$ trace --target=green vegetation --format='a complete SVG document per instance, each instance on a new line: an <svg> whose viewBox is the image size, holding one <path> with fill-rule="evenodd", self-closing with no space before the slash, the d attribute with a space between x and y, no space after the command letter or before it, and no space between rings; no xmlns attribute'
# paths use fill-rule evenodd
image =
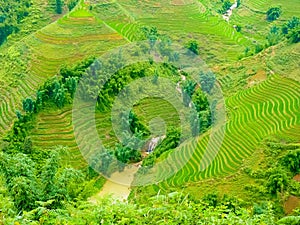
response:
<svg viewBox="0 0 300 225"><path fill-rule="evenodd" d="M270 8L266 13L268 22L269 21L273 21L279 18L282 13L282 11L280 7L274 7Z"/></svg>
<svg viewBox="0 0 300 225"><path fill-rule="evenodd" d="M8 36L14 32L18 32L20 28L21 24L25 17L27 17L30 11L31 3L31 1L27 0L19 2L13 1L1 0L0 3L0 45L5 41Z"/></svg>
<svg viewBox="0 0 300 225"><path fill-rule="evenodd" d="M56 13L61 14L62 12L62 1L60 0L55 0L56 2Z"/></svg>
<svg viewBox="0 0 300 225"><path fill-rule="evenodd" d="M232 223L233 224L245 224L249 223L258 224L274 224L275 220L272 205L268 204L260 208L256 207L253 211L250 212L242 207L239 202L234 199L224 196L224 198L216 201L215 206L210 196L200 201L196 202L181 193L175 192L166 195L158 195L149 199L147 205L129 204L121 202L114 202L110 199L104 199L101 205L96 206L89 204L82 205L80 211L77 207L80 202L74 205L67 205L66 209L58 210L53 210L46 203L37 209L29 212L20 218L15 220L21 223L25 221L30 224L36 221L45 221L45 224L62 223L66 223L77 224L86 223L90 224L102 222L104 224L113 224L117 223L124 224L148 224L158 220L160 224L196 224L196 220L199 224L215 223L222 224ZM298 216L290 216L279 221L279 224L296 224L300 221ZM14 220L6 220L9 222Z"/></svg>
<svg viewBox="0 0 300 225"><path fill-rule="evenodd" d="M222 14L223 14L228 10L229 10L232 4L229 0L224 0L226 1L222 1L223 3L222 8L218 11Z"/></svg>
<svg viewBox="0 0 300 225"><path fill-rule="evenodd" d="M199 55L199 50L198 43L194 40L190 41L187 45L187 47L189 50L197 55Z"/></svg>
<svg viewBox="0 0 300 225"><path fill-rule="evenodd" d="M0 0L0 220L0 224L230 224L300 224L300 102L299 55L300 25L298 0L284 2L277 0L249 0L237 1L237 6L225 21L223 15L235 2L224 0L202 1L178 0L146 1L124 0L108 1L56 0L8 1ZM174 91L181 99L184 107L179 110L165 99L149 96L134 103L129 110L119 109L117 122L122 132L118 134L112 123L112 110L117 98L129 94L128 85L142 78L149 78L155 90L165 78L175 84ZM99 197L109 179L122 182L115 177L132 177L132 185L137 183L154 168L158 175L167 179L147 186L125 188L130 194L126 201L120 201L113 196L103 198ZM88 139L78 138L73 126L74 120L72 113L76 91L84 98L95 100L95 117L81 123L79 128L84 136L89 134L94 120L98 134ZM181 57L170 50L171 42L185 46L187 56L194 55L202 59L211 69L192 74L185 65L175 66L166 62L177 61ZM102 60L97 58L117 47L146 39L129 55L121 51ZM99 139L106 149L90 153L93 157L88 163L78 146L89 146ZM223 103L211 97L216 93L216 85L221 87L223 94L217 97L224 100L226 123L216 123ZM122 63L132 56L140 57L146 52L152 52L154 57L125 67ZM143 83L134 90L134 96L148 89L147 84ZM193 111L182 126L182 115L184 110ZM178 171L176 167L182 160L186 162ZM91 75L84 84L80 83L87 74ZM105 68L109 68L109 72L121 68L112 74L106 73ZM172 171L177 171L171 177L165 177ZM134 174L127 174L132 169L138 172ZM104 85L100 91L96 84ZM192 133L184 135L187 129ZM160 164L169 158L166 164Z"/></svg>
<svg viewBox="0 0 300 225"><path fill-rule="evenodd" d="M70 12L76 5L77 5L79 1L77 0L70 0L67 5Z"/></svg>

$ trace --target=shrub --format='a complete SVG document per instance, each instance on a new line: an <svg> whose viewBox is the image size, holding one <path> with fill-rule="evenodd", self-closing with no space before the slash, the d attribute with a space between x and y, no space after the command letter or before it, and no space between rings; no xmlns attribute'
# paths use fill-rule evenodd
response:
<svg viewBox="0 0 300 225"><path fill-rule="evenodd" d="M271 173L267 182L267 186L271 194L276 194L277 192L281 192L284 190L288 183L288 178L285 172L281 169L274 169Z"/></svg>
<svg viewBox="0 0 300 225"><path fill-rule="evenodd" d="M60 0L56 0L56 12L57 14L61 14L62 12L62 1Z"/></svg>
<svg viewBox="0 0 300 225"><path fill-rule="evenodd" d="M290 170L291 172L296 173L300 172L300 149L296 149L298 150L292 150L287 153L282 159L282 164Z"/></svg>
<svg viewBox="0 0 300 225"><path fill-rule="evenodd" d="M77 5L78 1L79 0L71 0L67 5L70 12L76 5Z"/></svg>
<svg viewBox="0 0 300 225"><path fill-rule="evenodd" d="M291 43L299 43L300 41L300 26L298 26L298 27L294 29L289 32L288 36L287 36Z"/></svg>
<svg viewBox="0 0 300 225"><path fill-rule="evenodd" d="M197 55L199 55L198 43L194 40L193 40L189 42L186 47L191 51Z"/></svg>
<svg viewBox="0 0 300 225"><path fill-rule="evenodd" d="M280 7L273 7L269 8L269 9L266 14L267 16L267 20L269 21L273 21L279 18L282 13L282 11Z"/></svg>

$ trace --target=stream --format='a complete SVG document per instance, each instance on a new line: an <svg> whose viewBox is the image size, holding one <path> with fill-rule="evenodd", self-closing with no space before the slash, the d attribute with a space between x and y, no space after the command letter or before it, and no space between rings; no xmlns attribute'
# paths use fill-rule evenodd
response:
<svg viewBox="0 0 300 225"><path fill-rule="evenodd" d="M122 172L116 172L111 175L110 179L107 179L101 190L95 195L90 198L89 201L96 204L100 199L106 196L110 195L115 199L125 201L128 197L130 193L130 185L132 182L134 178L134 174L138 171L139 167L135 165L127 165ZM116 179L119 183L114 182Z"/></svg>
<svg viewBox="0 0 300 225"><path fill-rule="evenodd" d="M117 171L117 172L112 173L109 179L107 179L101 190L95 195L91 197L90 197L89 201L92 203L97 204L100 199L106 196L107 196L111 195L114 199L124 201L126 201L131 191L131 183L133 182L135 173L137 172L142 162L143 161L133 164L127 165L122 172ZM154 137L151 139L148 145L146 153L149 154L153 151L159 142L160 141L162 140L167 136L163 135L165 136ZM118 183L117 183L113 181L118 181Z"/></svg>
<svg viewBox="0 0 300 225"><path fill-rule="evenodd" d="M133 164L127 165L122 172L114 172L110 177L110 179L107 179L101 190L95 195L89 198L89 201L92 203L97 204L98 200L99 200L104 197L107 196L111 195L114 199L124 201L126 201L131 191L131 183L133 182L135 173L137 172L142 162L143 161ZM148 145L146 153L149 154L154 151L159 142L160 141L167 137L164 134L163 136L153 137L150 141ZM181 75L181 81L179 81L176 85L176 90L181 94L182 94L182 90L180 86L181 82L186 80L185 76ZM113 181L118 181L118 183L117 183Z"/></svg>

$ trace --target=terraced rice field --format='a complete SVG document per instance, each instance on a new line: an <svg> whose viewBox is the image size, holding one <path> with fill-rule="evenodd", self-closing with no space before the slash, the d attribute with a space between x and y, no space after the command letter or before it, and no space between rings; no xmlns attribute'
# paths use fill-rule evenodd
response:
<svg viewBox="0 0 300 225"><path fill-rule="evenodd" d="M30 135L33 141L34 145L42 149L52 148L54 146L66 146L69 152L64 159L65 162L76 167L80 167L86 164L77 145L74 134L72 119L72 109L70 105L62 110L51 110L53 111L46 110L40 113L37 118L35 126ZM179 118L175 109L168 103L160 99L146 99L141 101L139 105L135 106L134 111L143 124L149 125L150 121L155 118L159 118L166 122L166 128L172 126L176 126L180 125ZM111 113L96 112L95 119L97 129L99 136L97 137L92 137L95 139L100 138L105 147L113 148L118 141L113 130L111 122ZM88 133L90 128L92 121L83 121L86 123L80 125L83 135L85 129ZM81 140L76 140L80 143ZM93 139L88 141L93 142Z"/></svg>
<svg viewBox="0 0 300 225"><path fill-rule="evenodd" d="M286 5L283 1L277 0L270 0L272 1L264 0L246 0L242 2L240 7L236 10L234 12L230 19L230 24L236 24L241 25L242 29L241 33L249 37L254 40L261 42L264 42L267 34L272 26L277 25L281 25L294 16L299 14L300 8L298 0L290 0ZM275 7L280 6L282 10L282 14L279 19L273 22L268 22L266 19L266 14L267 10L271 7Z"/></svg>
<svg viewBox="0 0 300 225"><path fill-rule="evenodd" d="M290 129L299 130L300 124L300 84L293 80L276 76L272 76L271 78L257 86L241 92L227 99L226 104L229 110L228 121L226 125L226 133L221 147L214 161L202 172L203 165L199 165L208 142L209 134L185 144L175 160L174 161L186 158L185 153L191 149L196 149L189 161L179 172L162 184L162 188L167 186L180 185L186 182L195 181L205 178L220 175L225 175L237 170L242 163L244 159L251 155L261 141L270 135L282 132L288 133ZM167 172L168 168L160 168L161 175ZM216 142L219 135L217 131ZM204 164L207 160L204 159Z"/></svg>
<svg viewBox="0 0 300 225"><path fill-rule="evenodd" d="M199 40L199 45L216 55L220 54L220 48L222 48L223 57L227 60L237 59L237 57L246 46L252 45L252 42L234 29L232 25L224 21L221 16L212 15L200 2L192 1L186 1L187 3L177 5L169 1L127 1L122 0L109 3L95 4L95 15L124 36L129 40L139 40L140 27L147 26L155 26L160 33L165 33L173 39L183 43L192 37ZM214 42L214 45L207 46L207 39Z"/></svg>
<svg viewBox="0 0 300 225"><path fill-rule="evenodd" d="M116 2L112 2L114 3L108 3L98 4L94 6L94 8L93 12L97 17L98 18L103 21L110 27L115 30L129 41L137 41L141 39L140 32L141 32L140 28L143 26L136 19L136 17L126 10L126 9Z"/></svg>
<svg viewBox="0 0 300 225"><path fill-rule="evenodd" d="M157 2L153 1L141 2L121 0L108 3L97 3L93 5L93 9L90 13L87 8L81 4L72 12L55 22L27 37L8 50L7 55L15 64L2 68L1 73L12 80L3 79L0 90L1 97L0 108L2 119L0 123L0 131L1 135L10 127L15 116L15 110L21 108L20 102L26 97L34 95L36 89L48 78L55 75L63 64L71 64L90 55L99 55L117 46L125 44L129 41L139 40L141 34L139 28L145 25L155 26L162 32L167 34L176 40L186 41L192 36L200 40L199 44L209 51L212 56L222 54L224 59L235 59L242 50L251 42L235 31L232 26L228 25L220 18L211 15L201 4L190 1L183 1L182 5L169 1ZM208 39L215 43L213 47L208 44ZM219 51L222 45L223 50Z"/></svg>
<svg viewBox="0 0 300 225"><path fill-rule="evenodd" d="M298 1L296 0L289 0L288 4L280 0L246 0L242 3L254 10L258 11L265 12L271 7L275 6L279 6L281 7L283 12L282 15L282 19L288 19L298 14L300 10L300 6Z"/></svg>
<svg viewBox="0 0 300 225"><path fill-rule="evenodd" d="M21 100L26 97L34 95L36 89L48 78L55 75L63 64L71 64L91 55L99 55L117 46L125 44L131 41L140 40L140 27L145 25L157 27L159 31L183 42L192 38L199 39L199 46L206 46L209 42L215 45L207 47L211 53L217 55L220 61L222 57L234 61L244 48L252 44L251 40L236 31L220 17L213 15L192 1L182 1L186 4L176 4L172 1L134 1L122 0L109 3L98 3L93 5L94 11L90 12L85 8L79 8L56 22L25 38L18 46L13 46L9 49L6 57L10 57L14 64L1 68L1 74L13 75L15 79L2 81L0 89L0 135L4 134L12 124L16 109L21 109ZM208 166L209 158L202 159L209 137L210 132L194 140L184 143L181 147L182 151L177 156L179 160L187 158L185 154L191 150L195 150L192 157L185 166L172 177L160 186L180 185L186 182L195 181L209 177L227 174L237 170L245 158L247 158L264 138L270 135L282 132L288 133L292 129L300 130L300 84L290 79L277 76L272 76L265 82L244 91L239 92L226 100L228 112L228 122L225 126L226 134L218 154L212 163ZM60 111L41 112L37 119L37 124L31 135L35 145L42 148L48 148L58 145L68 146L70 153L65 160L69 163L77 167L85 165L74 138L70 106ZM173 115L172 109L163 104L159 103L152 105L144 102L142 107L136 106L135 110L145 123L150 122L154 115L158 114L170 124L176 124ZM99 135L105 145L112 148L117 140L111 127L110 114L96 113L96 121ZM256 0L254 1L245 1L245 5L255 9L266 10L269 6L268 1ZM162 177L171 168L160 168ZM254 13L250 9L242 8L242 13ZM220 141L221 133L216 132L215 141ZM241 19L238 13L234 21ZM90 125L82 124L82 130ZM280 2L272 0L272 5ZM254 37L259 38L260 34Z"/></svg>
<svg viewBox="0 0 300 225"><path fill-rule="evenodd" d="M149 124L153 122L153 126L155 127L159 126L161 121L164 121L165 128L172 127L179 127L180 125L180 119L176 110L171 104L161 99L155 98L150 98L148 99L143 99L139 104L135 106L133 110L136 114L140 121L144 124L148 126Z"/></svg>
<svg viewBox="0 0 300 225"><path fill-rule="evenodd" d="M6 56L10 58L11 64L7 65L1 69L1 74L4 78L0 87L0 112L1 116L0 125L0 135L3 135L10 127L15 117L15 111L21 108L21 103L23 99L29 96L34 96L37 89L46 79L55 75L63 64L72 64L89 56L96 55L100 55L104 52L116 46L122 45L128 42L118 33L97 19L84 8L79 7L78 12L76 10L35 33L25 38L20 42L8 49ZM5 78L5 77L14 78L11 80Z"/></svg>
<svg viewBox="0 0 300 225"><path fill-rule="evenodd" d="M66 164L70 164L75 167L79 168L87 164L85 160L84 160L78 147L78 144L75 139L72 121L72 109L70 105L62 110L47 110L43 111L38 115L34 129L31 132L30 136L33 142L33 144L41 149L50 149L56 146L62 146L67 147L68 154L62 157ZM98 131L99 137L93 137L96 138L100 138L105 146L113 148L117 142L117 140L114 134L110 119L110 113L101 113L97 112L95 116L96 126ZM85 128L90 126L91 121L84 121L87 123L81 124L82 129L85 130ZM82 133L85 134L84 130ZM92 142L94 140L89 140Z"/></svg>

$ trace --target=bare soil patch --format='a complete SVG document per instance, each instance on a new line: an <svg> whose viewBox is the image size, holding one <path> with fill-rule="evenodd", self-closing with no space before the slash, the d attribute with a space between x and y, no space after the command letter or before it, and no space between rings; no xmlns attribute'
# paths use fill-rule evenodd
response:
<svg viewBox="0 0 300 225"><path fill-rule="evenodd" d="M289 214L293 212L293 210L300 206L300 199L298 197L294 196L290 196L286 201L284 204L284 210L286 214Z"/></svg>
<svg viewBox="0 0 300 225"><path fill-rule="evenodd" d="M293 180L300 182L300 174L299 174L295 176L294 175Z"/></svg>
<svg viewBox="0 0 300 225"><path fill-rule="evenodd" d="M249 79L248 77L248 87L250 87L261 82L266 80L267 79L267 75L265 71L263 70L259 70L261 71L258 71L255 75L250 77Z"/></svg>

